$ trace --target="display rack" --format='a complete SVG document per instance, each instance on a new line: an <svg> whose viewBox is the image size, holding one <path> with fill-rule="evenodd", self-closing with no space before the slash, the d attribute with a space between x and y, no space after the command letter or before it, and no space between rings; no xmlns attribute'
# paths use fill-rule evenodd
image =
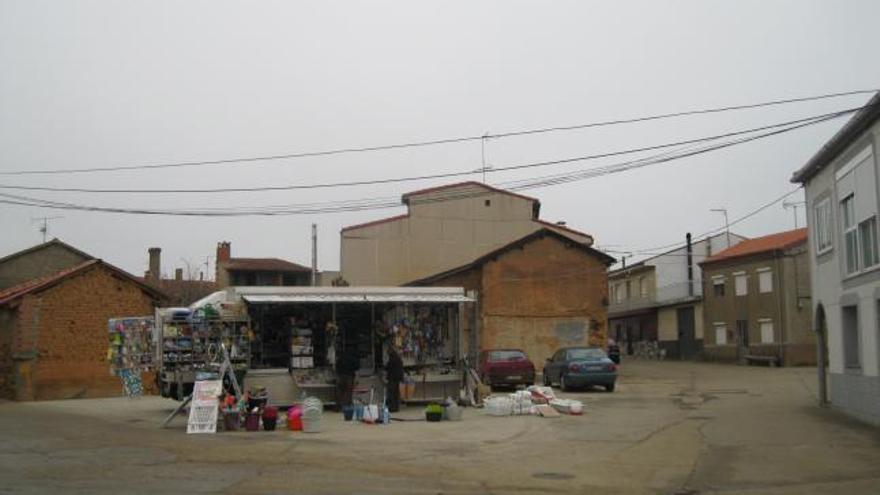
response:
<svg viewBox="0 0 880 495"><path fill-rule="evenodd" d="M182 399L191 393L193 384L199 373L216 373L221 343L228 349L232 371L242 374L247 370L250 357L249 319L245 316L221 317L215 313L208 316L194 317L192 313L178 310L165 312L159 316L159 350L158 355L162 365L159 377L162 395Z"/></svg>

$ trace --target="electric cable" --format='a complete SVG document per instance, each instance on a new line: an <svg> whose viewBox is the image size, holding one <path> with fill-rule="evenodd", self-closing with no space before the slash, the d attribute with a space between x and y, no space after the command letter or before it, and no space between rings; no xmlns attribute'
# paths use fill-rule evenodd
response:
<svg viewBox="0 0 880 495"><path fill-rule="evenodd" d="M487 133L480 135L361 147L354 147L308 152L300 152L209 160L148 164L65 169L25 170L0 171L0 175L19 175L62 174L110 172L188 167L253 163L281 160L400 149L477 141L583 129L651 121L695 115L700 115L750 109L873 93L879 89L866 89L796 98L792 98L748 104L675 112L638 117L595 122L565 126L557 126L491 134Z"/></svg>
<svg viewBox="0 0 880 495"><path fill-rule="evenodd" d="M70 187L33 186L0 184L0 189L15 190L64 192L125 194L201 194L262 192L317 189L386 184L466 176L485 173L479 170L469 170L436 174L355 181L275 186L194 189L106 189ZM662 144L562 159L499 167L494 167L484 172L494 173L526 169L593 160L699 143L748 134L770 129L776 129L802 123L812 123L817 120L836 118L866 108L863 106L779 123L726 133Z"/></svg>

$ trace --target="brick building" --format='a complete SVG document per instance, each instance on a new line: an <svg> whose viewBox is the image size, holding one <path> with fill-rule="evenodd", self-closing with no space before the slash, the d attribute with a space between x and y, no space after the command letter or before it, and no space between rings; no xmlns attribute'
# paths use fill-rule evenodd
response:
<svg viewBox="0 0 880 495"><path fill-rule="evenodd" d="M122 270L97 259L91 259L65 269L0 290L0 397L21 400L34 400L113 396L122 394L120 380L110 374L107 360L108 336L107 324L110 317L150 315L165 297L161 292ZM149 386L151 378L145 376L145 385Z"/></svg>
<svg viewBox="0 0 880 495"><path fill-rule="evenodd" d="M168 305L176 307L182 307L187 306L217 291L217 285L214 281L204 280L204 272L195 270L189 265L186 275L183 268L175 268L174 278L166 278L162 276L161 265L161 247L152 247L147 250L149 254L148 263L149 268L145 273L142 281L160 290L168 296Z"/></svg>
<svg viewBox="0 0 880 495"><path fill-rule="evenodd" d="M606 341L607 309L607 269L615 260L609 256L550 228L538 230L483 255L469 263L407 284L417 286L457 286L476 293L478 300L476 307L477 315L466 315L462 338L467 344L472 358L479 349L503 348L518 348L524 350L539 369L547 358L560 347L580 345L604 346Z"/></svg>
<svg viewBox="0 0 880 495"><path fill-rule="evenodd" d="M727 361L769 361L786 365L814 365L816 361L816 349L810 305L810 271L807 250L807 229L798 229L743 241L702 261L703 279L705 344L702 355L708 360Z"/></svg>
<svg viewBox="0 0 880 495"><path fill-rule="evenodd" d="M402 202L407 208L406 214L345 227L341 231L340 249L342 277L353 286L399 285L461 266L488 252L497 249L538 230L549 229L588 246L593 244L593 236L565 226L564 222L552 223L540 219L540 200L477 182L470 181L440 186L406 193L402 197Z"/></svg>
<svg viewBox="0 0 880 495"><path fill-rule="evenodd" d="M218 288L222 289L229 286L311 286L311 268L278 258L237 258L231 256L231 242L221 242L217 244L216 259L216 283Z"/></svg>

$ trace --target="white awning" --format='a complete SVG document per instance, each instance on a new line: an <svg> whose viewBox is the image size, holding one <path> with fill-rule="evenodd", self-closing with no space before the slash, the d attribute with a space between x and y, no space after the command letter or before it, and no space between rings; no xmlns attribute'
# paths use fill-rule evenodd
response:
<svg viewBox="0 0 880 495"><path fill-rule="evenodd" d="M448 303L473 302L473 299L466 296L462 288L449 287L429 288L377 287L281 287L274 288L262 287L236 287L235 289L243 299L249 303L414 303Z"/></svg>

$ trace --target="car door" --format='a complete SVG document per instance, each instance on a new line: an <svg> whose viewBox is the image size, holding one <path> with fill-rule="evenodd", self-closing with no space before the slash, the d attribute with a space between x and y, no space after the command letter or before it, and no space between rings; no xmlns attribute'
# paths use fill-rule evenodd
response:
<svg viewBox="0 0 880 495"><path fill-rule="evenodd" d="M568 352L562 349L558 354L558 358L556 361L557 371L558 369L557 380L561 381L562 376L567 368L568 356Z"/></svg>
<svg viewBox="0 0 880 495"><path fill-rule="evenodd" d="M551 379L549 380L553 380L557 377L556 374L556 361L558 354L559 356L559 351L558 351L552 355L545 364L544 371L545 375Z"/></svg>
<svg viewBox="0 0 880 495"><path fill-rule="evenodd" d="M558 382L561 378L564 367L565 356L566 352L563 350L559 350L553 357L553 373L550 375Z"/></svg>

